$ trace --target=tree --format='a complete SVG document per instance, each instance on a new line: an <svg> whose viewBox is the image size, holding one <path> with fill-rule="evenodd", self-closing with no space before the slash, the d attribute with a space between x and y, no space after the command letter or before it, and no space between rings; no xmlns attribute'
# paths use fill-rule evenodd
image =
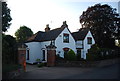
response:
<svg viewBox="0 0 120 81"><path fill-rule="evenodd" d="M17 63L17 47L15 38L10 35L6 35L2 34L2 42L3 40L2 45L2 56L3 60L2 58L3 62L2 60L3 64L4 64L8 63L6 64L11 63Z"/></svg>
<svg viewBox="0 0 120 81"><path fill-rule="evenodd" d="M2 31L5 32L6 32L9 27L10 27L11 23L10 22L12 19L10 15L10 11L12 11L7 7L7 3L6 2L2 2Z"/></svg>
<svg viewBox="0 0 120 81"><path fill-rule="evenodd" d="M33 35L33 33L31 29L25 26L21 26L15 33L16 39L18 42L22 42L21 43L26 41L29 37Z"/></svg>
<svg viewBox="0 0 120 81"><path fill-rule="evenodd" d="M116 13L116 9L111 8L110 6L106 4L102 5L100 4L96 4L96 5L89 7L88 8L86 11L84 11L80 17L80 23L81 23L83 28L87 28L90 29L99 47L111 47L111 48L115 46L115 38L120 35L119 32L120 34L120 26L119 28L118 23L119 21L117 20L119 15Z"/></svg>

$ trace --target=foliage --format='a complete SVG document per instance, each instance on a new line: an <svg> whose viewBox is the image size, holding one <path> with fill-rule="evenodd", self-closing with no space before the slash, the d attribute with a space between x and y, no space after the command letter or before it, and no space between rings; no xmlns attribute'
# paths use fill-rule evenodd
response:
<svg viewBox="0 0 120 81"><path fill-rule="evenodd" d="M12 19L10 15L10 11L12 11L7 7L7 3L6 2L2 2L2 31L5 32L6 32L9 27L10 27L11 23L10 22Z"/></svg>
<svg viewBox="0 0 120 81"><path fill-rule="evenodd" d="M118 45L120 48L120 40L118 40Z"/></svg>
<svg viewBox="0 0 120 81"><path fill-rule="evenodd" d="M66 60L71 61L75 61L76 59L76 57L75 52L71 49L70 49L67 54L66 56Z"/></svg>
<svg viewBox="0 0 120 81"><path fill-rule="evenodd" d="M41 67L42 67L46 65L46 63L41 63L36 66Z"/></svg>
<svg viewBox="0 0 120 81"><path fill-rule="evenodd" d="M88 8L86 11L84 11L80 17L80 23L81 23L83 28L87 28L91 30L92 33L95 38L96 42L97 43L99 47L103 47L112 48L115 46L115 39L118 38L119 38L120 32L120 27L118 26L120 22L120 21L118 17L119 16L116 11L116 9L112 8L110 8L112 7L106 4L102 5L100 4L96 4L96 5L89 7Z"/></svg>
<svg viewBox="0 0 120 81"><path fill-rule="evenodd" d="M8 63L6 64L11 63L17 63L17 51L16 42L15 38L9 35L6 35L2 34L2 42L3 40L2 45L2 57L3 63Z"/></svg>
<svg viewBox="0 0 120 81"><path fill-rule="evenodd" d="M96 45L98 44L93 44L95 45L92 45L90 49L89 49L87 54L86 57L87 60L91 61L95 60L99 60L100 56L99 52L100 48Z"/></svg>
<svg viewBox="0 0 120 81"><path fill-rule="evenodd" d="M41 59L36 59L36 60L39 65L40 60Z"/></svg>
<svg viewBox="0 0 120 81"><path fill-rule="evenodd" d="M120 48L113 49L105 48L100 48L100 52L101 58L99 58L103 60L106 59L119 58L120 57L119 52L120 52Z"/></svg>
<svg viewBox="0 0 120 81"><path fill-rule="evenodd" d="M118 47L114 48L116 49L104 48L100 48L96 45L98 44L94 44L89 50L86 57L86 60L92 61L99 60L110 59L115 58L119 58L120 57L119 52L120 52L120 48Z"/></svg>
<svg viewBox="0 0 120 81"><path fill-rule="evenodd" d="M18 64L5 64L1 67L3 67L2 70L3 74L4 73L10 72L16 70L20 67Z"/></svg>
<svg viewBox="0 0 120 81"><path fill-rule="evenodd" d="M21 26L15 33L16 38L17 42L25 42L29 37L33 35L33 33L31 29L25 26Z"/></svg>

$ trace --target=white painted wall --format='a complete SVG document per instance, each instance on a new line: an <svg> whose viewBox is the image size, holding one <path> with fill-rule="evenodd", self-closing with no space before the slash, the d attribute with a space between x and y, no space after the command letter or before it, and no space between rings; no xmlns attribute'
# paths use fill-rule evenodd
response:
<svg viewBox="0 0 120 81"><path fill-rule="evenodd" d="M41 43L38 42L29 42L29 43L25 43L28 47L29 48L29 60L27 60L27 55L26 55L26 61L27 63L30 63L32 64L36 62L36 59L41 59L42 56L41 56ZM27 53L26 54L27 54Z"/></svg>
<svg viewBox="0 0 120 81"><path fill-rule="evenodd" d="M64 57L64 53L63 48L65 48L66 47L72 49L75 53L76 51L75 41L71 34L67 28L65 28L56 39L55 42L55 46L57 47L56 50L56 54L59 54L61 56L59 57ZM63 40L63 33L65 33L69 34L69 43L64 43ZM61 51L60 52L60 53L57 52Z"/></svg>
<svg viewBox="0 0 120 81"><path fill-rule="evenodd" d="M77 41L76 42L76 48L83 48L83 41L81 40Z"/></svg>
<svg viewBox="0 0 120 81"><path fill-rule="evenodd" d="M43 58L43 53L42 51L44 48L45 52L45 61L43 62L47 62L47 51L46 46L50 45L51 41L43 41L45 42L41 42L41 49L42 47L41 51L41 55L42 57L40 58Z"/></svg>
<svg viewBox="0 0 120 81"><path fill-rule="evenodd" d="M83 41L84 44L83 49L81 52L81 58L82 58L86 59L86 55L88 52L88 48L89 50L94 43L95 45L95 41L90 31L89 31L86 36L84 40ZM91 37L92 39L92 44L88 44L87 41L87 37Z"/></svg>
<svg viewBox="0 0 120 81"><path fill-rule="evenodd" d="M47 50L45 46L46 44L46 46L50 45L50 42L52 41L47 41L43 42L34 42L24 43L28 46L29 52L29 60L27 60L27 50L26 53L26 61L27 63L31 63L32 64L36 62L36 59L40 59L42 62L43 58L43 51L41 50L45 50L45 61L44 62L48 61L47 60Z"/></svg>

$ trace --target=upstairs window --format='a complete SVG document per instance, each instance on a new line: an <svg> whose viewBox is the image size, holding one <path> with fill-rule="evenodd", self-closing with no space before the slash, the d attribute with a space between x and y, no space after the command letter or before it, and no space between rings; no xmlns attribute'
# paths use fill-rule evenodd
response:
<svg viewBox="0 0 120 81"><path fill-rule="evenodd" d="M69 34L65 34L64 32L63 37L63 42L65 43L69 43Z"/></svg>
<svg viewBox="0 0 120 81"><path fill-rule="evenodd" d="M87 38L87 43L90 44L92 44L92 38L90 37Z"/></svg>

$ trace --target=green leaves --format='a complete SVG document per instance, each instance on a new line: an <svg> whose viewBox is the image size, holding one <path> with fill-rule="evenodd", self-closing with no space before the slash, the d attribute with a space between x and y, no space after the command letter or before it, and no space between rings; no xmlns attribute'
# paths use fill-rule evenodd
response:
<svg viewBox="0 0 120 81"><path fill-rule="evenodd" d="M21 26L15 33L16 39L18 42L25 42L29 37L33 35L33 33L31 29L25 26Z"/></svg>
<svg viewBox="0 0 120 81"><path fill-rule="evenodd" d="M70 49L67 54L66 57L67 60L70 61L75 61L76 60L76 56L74 51L71 49Z"/></svg>
<svg viewBox="0 0 120 81"><path fill-rule="evenodd" d="M16 63L17 62L16 58L17 60L17 51L16 42L15 38L9 35L6 35L2 34L2 56L3 60L2 58L3 63L13 63L11 62Z"/></svg>
<svg viewBox="0 0 120 81"><path fill-rule="evenodd" d="M12 19L10 15L10 11L12 11L7 7L7 3L6 2L2 2L2 31L5 32L6 32L9 27L11 24L10 22Z"/></svg>
<svg viewBox="0 0 120 81"><path fill-rule="evenodd" d="M108 43L109 40L113 40L114 42L113 37L114 39L118 38L119 34L117 33L120 33L120 28L118 26L117 22L119 22L120 23L119 19L118 18L118 13L117 15L116 9L111 8L110 6L106 4L102 5L101 4L97 4L95 5L90 7L85 11L83 13L80 17L80 23L81 23L83 28L90 28L91 31L95 39L97 44L101 47L114 47L114 45L110 43L114 43L112 41L107 44L105 43ZM107 40L103 40L105 39L107 38Z"/></svg>

